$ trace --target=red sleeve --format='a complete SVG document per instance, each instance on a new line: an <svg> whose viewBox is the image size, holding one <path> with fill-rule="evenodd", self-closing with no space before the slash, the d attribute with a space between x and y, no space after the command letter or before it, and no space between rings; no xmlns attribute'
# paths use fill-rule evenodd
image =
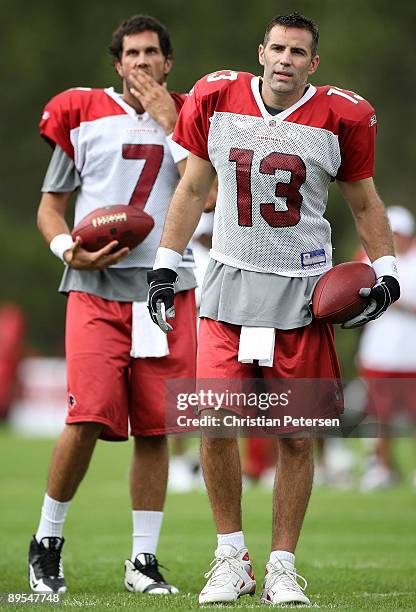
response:
<svg viewBox="0 0 416 612"><path fill-rule="evenodd" d="M80 125L80 112L79 105L73 105L71 98L71 90L70 90L57 95L48 102L44 109L39 126L41 136L53 147L57 144L68 154L71 159L74 159L74 151L70 136L71 130Z"/></svg>
<svg viewBox="0 0 416 612"><path fill-rule="evenodd" d="M74 150L71 139L71 133L79 128L81 123L115 115L126 114L125 110L109 94L107 90L80 87L70 89L57 95L49 101L44 110L39 126L41 135L52 147L58 145L74 160Z"/></svg>
<svg viewBox="0 0 416 612"><path fill-rule="evenodd" d="M241 91L245 92L253 77L250 73L240 73L233 70L226 69L214 72L200 79L189 93L179 116L173 136L173 140L195 155L209 161L208 146L208 140L210 125L210 120L216 111L233 112L229 109L235 109L236 105L242 98Z"/></svg>
<svg viewBox="0 0 416 612"><path fill-rule="evenodd" d="M170 92L171 97L174 101L176 109L179 115L187 96L186 95L186 94L174 92Z"/></svg>
<svg viewBox="0 0 416 612"><path fill-rule="evenodd" d="M192 153L206 160L209 160L207 144L208 144L209 120L214 111L214 104L213 95L202 95L201 88L202 78L189 93L183 106L178 118L173 136L173 140Z"/></svg>
<svg viewBox="0 0 416 612"><path fill-rule="evenodd" d="M375 140L377 128L376 116L371 106L367 102L368 112L357 121L341 120L339 127L339 141L341 153L341 163L336 178L342 181L356 181L374 176L375 148Z"/></svg>

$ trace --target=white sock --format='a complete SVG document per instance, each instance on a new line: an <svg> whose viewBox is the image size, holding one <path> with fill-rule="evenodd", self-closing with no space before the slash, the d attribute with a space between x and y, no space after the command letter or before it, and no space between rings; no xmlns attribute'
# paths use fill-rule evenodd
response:
<svg viewBox="0 0 416 612"><path fill-rule="evenodd" d="M218 546L225 545L231 545L235 547L237 551L245 547L245 543L243 531L236 532L225 534L217 534Z"/></svg>
<svg viewBox="0 0 416 612"><path fill-rule="evenodd" d="M295 563L295 555L292 553L286 551L276 550L271 552L270 556L269 561L273 563L277 560L284 561L285 565L290 564L294 569Z"/></svg>
<svg viewBox="0 0 416 612"><path fill-rule="evenodd" d="M131 559L133 562L139 553L147 553L156 554L157 547L163 518L163 512L155 511L140 511L132 510L133 532L132 552Z"/></svg>
<svg viewBox="0 0 416 612"><path fill-rule="evenodd" d="M43 537L62 537L63 527L70 502L60 502L53 499L45 493L41 514L40 522L35 536L37 541L40 542Z"/></svg>

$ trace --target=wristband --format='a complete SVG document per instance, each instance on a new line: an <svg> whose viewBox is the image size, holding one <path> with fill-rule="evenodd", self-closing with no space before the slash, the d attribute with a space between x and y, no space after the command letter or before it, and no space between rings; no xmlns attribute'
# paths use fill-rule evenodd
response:
<svg viewBox="0 0 416 612"><path fill-rule="evenodd" d="M377 279L385 275L394 276L398 281L399 277L396 258L393 256L383 256L372 262L372 266L375 272Z"/></svg>
<svg viewBox="0 0 416 612"><path fill-rule="evenodd" d="M70 234L57 234L51 241L49 246L53 254L59 258L64 262L64 252L72 247L74 243Z"/></svg>
<svg viewBox="0 0 416 612"><path fill-rule="evenodd" d="M175 142L172 138L173 132L165 137L171 154L175 163L176 164L185 159L189 156L189 152L184 148L180 145Z"/></svg>
<svg viewBox="0 0 416 612"><path fill-rule="evenodd" d="M182 255L175 251L174 250L162 247L159 247L157 251L156 256L155 262L153 268L155 270L162 268L167 268L173 270L175 273L182 260Z"/></svg>

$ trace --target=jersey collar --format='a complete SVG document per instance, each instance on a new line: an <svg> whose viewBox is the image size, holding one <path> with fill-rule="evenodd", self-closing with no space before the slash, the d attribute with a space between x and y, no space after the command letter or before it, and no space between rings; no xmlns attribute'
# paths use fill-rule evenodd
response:
<svg viewBox="0 0 416 612"><path fill-rule="evenodd" d="M114 100L117 104L123 108L128 115L137 120L137 117L141 117L143 120L149 116L146 112L139 115L134 108L124 101L121 94L115 92L113 87L109 87L104 89L105 93Z"/></svg>
<svg viewBox="0 0 416 612"><path fill-rule="evenodd" d="M267 110L262 99L260 92L260 77L252 77L251 84L252 92L258 107L264 120L268 123L272 119L279 121L283 121L298 108L311 99L316 92L316 87L310 84L304 94L295 104L275 115L270 114Z"/></svg>

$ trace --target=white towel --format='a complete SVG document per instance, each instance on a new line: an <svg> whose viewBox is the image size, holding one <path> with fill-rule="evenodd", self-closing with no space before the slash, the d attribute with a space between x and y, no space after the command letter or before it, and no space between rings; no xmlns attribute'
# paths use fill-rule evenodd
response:
<svg viewBox="0 0 416 612"><path fill-rule="evenodd" d="M169 354L167 335L151 320L147 307L146 302L133 302L132 307L132 345L130 355L135 358L158 357L163 357Z"/></svg>
<svg viewBox="0 0 416 612"><path fill-rule="evenodd" d="M258 360L260 366L272 367L274 359L275 337L275 328L253 327L242 326L240 334L238 361L244 363L253 363L254 360Z"/></svg>

